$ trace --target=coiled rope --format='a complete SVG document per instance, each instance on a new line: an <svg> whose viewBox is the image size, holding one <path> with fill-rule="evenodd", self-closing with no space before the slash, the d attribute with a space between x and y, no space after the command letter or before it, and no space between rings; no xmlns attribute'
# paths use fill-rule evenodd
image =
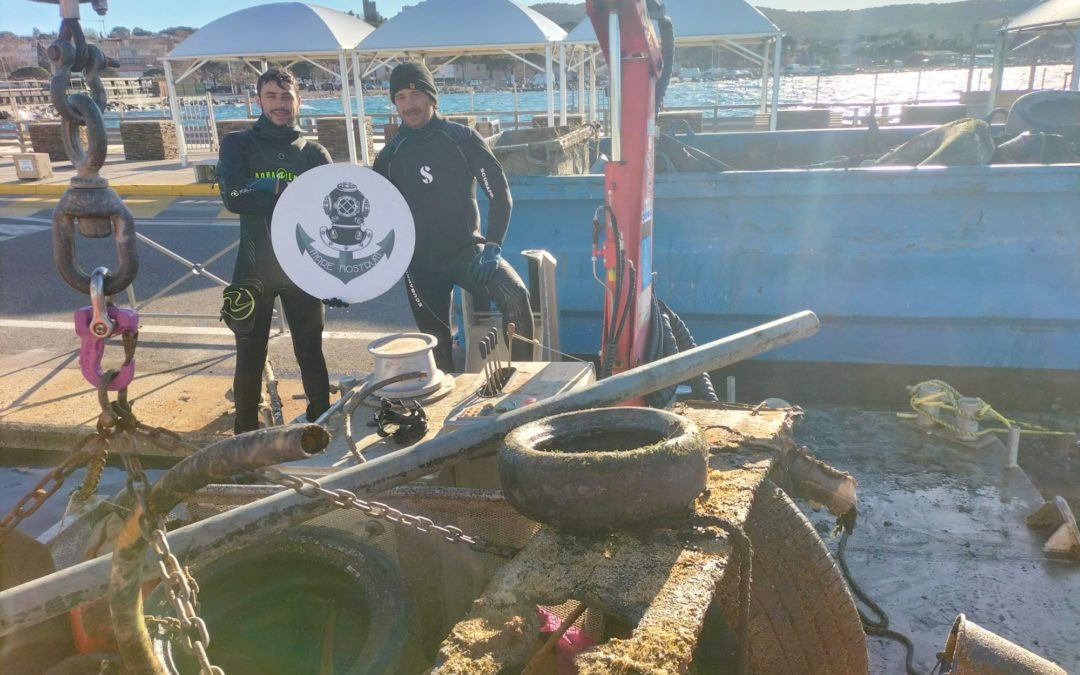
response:
<svg viewBox="0 0 1080 675"><path fill-rule="evenodd" d="M908 388L911 393L910 406L917 414L905 413L898 413L898 418L915 419L919 413L931 417L935 423L961 436L972 437L979 437L992 433L1008 432L1011 426L1018 428L1021 433L1033 435L1054 435L1065 436L1074 435L1074 432L1055 431L1039 425L1005 417L982 399L977 397L965 397L953 386L942 380L933 379L921 382ZM950 422L948 418L939 415L938 411L947 411L952 413L956 419L965 418L982 422L987 419L999 423L1004 427L989 426L976 432L966 430ZM975 402L974 411L963 411L960 404L961 399Z"/></svg>

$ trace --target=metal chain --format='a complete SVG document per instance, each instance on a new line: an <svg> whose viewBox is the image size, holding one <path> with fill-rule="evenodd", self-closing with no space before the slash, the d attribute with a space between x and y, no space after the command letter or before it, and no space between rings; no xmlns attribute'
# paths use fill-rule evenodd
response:
<svg viewBox="0 0 1080 675"><path fill-rule="evenodd" d="M99 436L104 441L98 444L98 451L94 452L86 463L87 473L82 485L72 493L72 501L77 502L86 502L95 494L102 478L108 457L109 442L108 438Z"/></svg>
<svg viewBox="0 0 1080 675"><path fill-rule="evenodd" d="M106 463L118 417L113 409L126 407L126 389L120 391L117 404L110 403L108 396L108 386L118 371L110 370L103 377L98 389L98 397L101 413L97 421L95 433L89 434L77 441L68 456L62 463L47 474L25 495L18 501L11 511L0 520L0 542L23 521L35 512L62 487L66 479L79 468L86 466L88 470L83 484L72 495L76 501L86 501L96 490Z"/></svg>
<svg viewBox="0 0 1080 675"><path fill-rule="evenodd" d="M24 520L34 513L54 494L61 488L67 477L100 454L104 455L108 449L108 438L99 434L90 434L78 441L70 454L62 463L47 474L25 495L18 501L11 511L0 520L0 542Z"/></svg>
<svg viewBox="0 0 1080 675"><path fill-rule="evenodd" d="M206 650L211 640L206 624L198 615L198 587L188 568L181 565L169 547L161 516L150 513L148 500L150 485L138 456L133 453L122 458L128 473L127 484L129 492L135 497L142 514L139 524L143 535L158 557L158 568L165 594L173 610L178 623L177 630L182 639L181 643L199 662L201 675L224 675L222 669L211 664Z"/></svg>
<svg viewBox="0 0 1080 675"><path fill-rule="evenodd" d="M118 269L105 275L104 293L109 296L116 295L128 287L138 272L134 217L100 172L109 148L103 113L108 99L101 78L101 71L107 66L117 66L115 60L107 58L99 47L87 43L79 21L76 3L73 14L62 8L62 19L57 38L47 49L53 72L50 85L50 98L61 119L65 152L78 172L54 209L52 220L54 257L59 274L67 284L80 293L90 294L90 277L81 270L94 268L80 265L76 259L75 234L76 225L83 236L94 238L113 236L116 244ZM81 71L90 93L69 93L72 73ZM83 146L79 129L86 126L87 144Z"/></svg>
<svg viewBox="0 0 1080 675"><path fill-rule="evenodd" d="M61 118L65 150L87 187L97 178L107 151L107 135L102 115L107 103L107 95L101 79L101 71L107 66L115 66L115 60L107 58L98 46L87 43L78 18L63 18L56 39L46 51L53 66L53 75L50 88L51 99ZM91 94L79 93L68 95L72 71L84 73L84 80ZM84 124L87 128L88 148L83 147L78 128ZM103 187L95 183L92 187Z"/></svg>
<svg viewBox="0 0 1080 675"><path fill-rule="evenodd" d="M322 499L339 508L353 508L370 517L400 524L426 534L438 536L449 542L463 544L478 552L487 553L506 558L512 558L518 552L516 548L494 544L464 533L460 528L450 525L440 525L425 516L407 514L385 503L360 499L354 493L343 489L331 490L324 488L316 481L309 478L287 474L274 467L267 467L254 472L274 484L289 488L301 495L313 499Z"/></svg>

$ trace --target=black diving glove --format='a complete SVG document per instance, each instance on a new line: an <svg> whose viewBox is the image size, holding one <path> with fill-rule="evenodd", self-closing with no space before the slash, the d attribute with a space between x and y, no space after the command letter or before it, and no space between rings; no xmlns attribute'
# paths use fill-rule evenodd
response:
<svg viewBox="0 0 1080 675"><path fill-rule="evenodd" d="M492 281L496 274L501 256L501 245L489 242L484 245L483 250L476 255L470 266L470 273L477 282L481 284L486 284Z"/></svg>

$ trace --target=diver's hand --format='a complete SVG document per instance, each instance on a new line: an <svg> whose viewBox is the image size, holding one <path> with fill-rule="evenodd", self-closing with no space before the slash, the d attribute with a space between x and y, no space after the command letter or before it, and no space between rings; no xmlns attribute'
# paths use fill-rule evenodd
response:
<svg viewBox="0 0 1080 675"><path fill-rule="evenodd" d="M346 308L350 306L348 303L338 298L330 298L328 299L323 299L321 302L326 306L332 308Z"/></svg>
<svg viewBox="0 0 1080 675"><path fill-rule="evenodd" d="M477 282L485 285L494 279L501 257L501 246L490 242L485 244L483 250L477 254L470 266L470 273Z"/></svg>
<svg viewBox="0 0 1080 675"><path fill-rule="evenodd" d="M280 195L287 183L275 177L265 177L252 180L247 185L248 188L256 191L262 192L276 196Z"/></svg>

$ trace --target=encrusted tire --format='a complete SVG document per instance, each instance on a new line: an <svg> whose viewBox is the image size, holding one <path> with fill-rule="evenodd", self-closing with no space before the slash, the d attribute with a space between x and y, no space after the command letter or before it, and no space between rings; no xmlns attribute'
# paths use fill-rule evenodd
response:
<svg viewBox="0 0 1080 675"><path fill-rule="evenodd" d="M811 524L785 493L769 481L758 490L744 528L753 546L751 602L749 624L750 672L845 675L866 675L869 667L865 636L855 604L840 570ZM698 660L706 672L721 672L731 664L731 653L738 613L738 566L732 566L732 573L726 575L717 596L721 615L714 611L707 622Z"/></svg>
<svg viewBox="0 0 1080 675"><path fill-rule="evenodd" d="M195 573L199 588L200 617L206 622L211 640L208 652L211 662L231 675L245 674L274 675L319 672L329 663L333 672L355 675L393 675L419 672L422 668L414 625L412 600L396 564L385 553L345 531L337 528L304 526L292 529L221 557ZM198 672L198 663L182 649L158 641L154 646L179 673ZM158 614L171 613L158 588L147 604Z"/></svg>
<svg viewBox="0 0 1080 675"><path fill-rule="evenodd" d="M500 480L507 499L518 511L536 520L569 530L588 530L635 525L658 517L686 512L706 485L707 468L705 443L696 426L686 418L665 411L648 408L621 407L580 411L553 416L521 426L508 435L498 457Z"/></svg>

